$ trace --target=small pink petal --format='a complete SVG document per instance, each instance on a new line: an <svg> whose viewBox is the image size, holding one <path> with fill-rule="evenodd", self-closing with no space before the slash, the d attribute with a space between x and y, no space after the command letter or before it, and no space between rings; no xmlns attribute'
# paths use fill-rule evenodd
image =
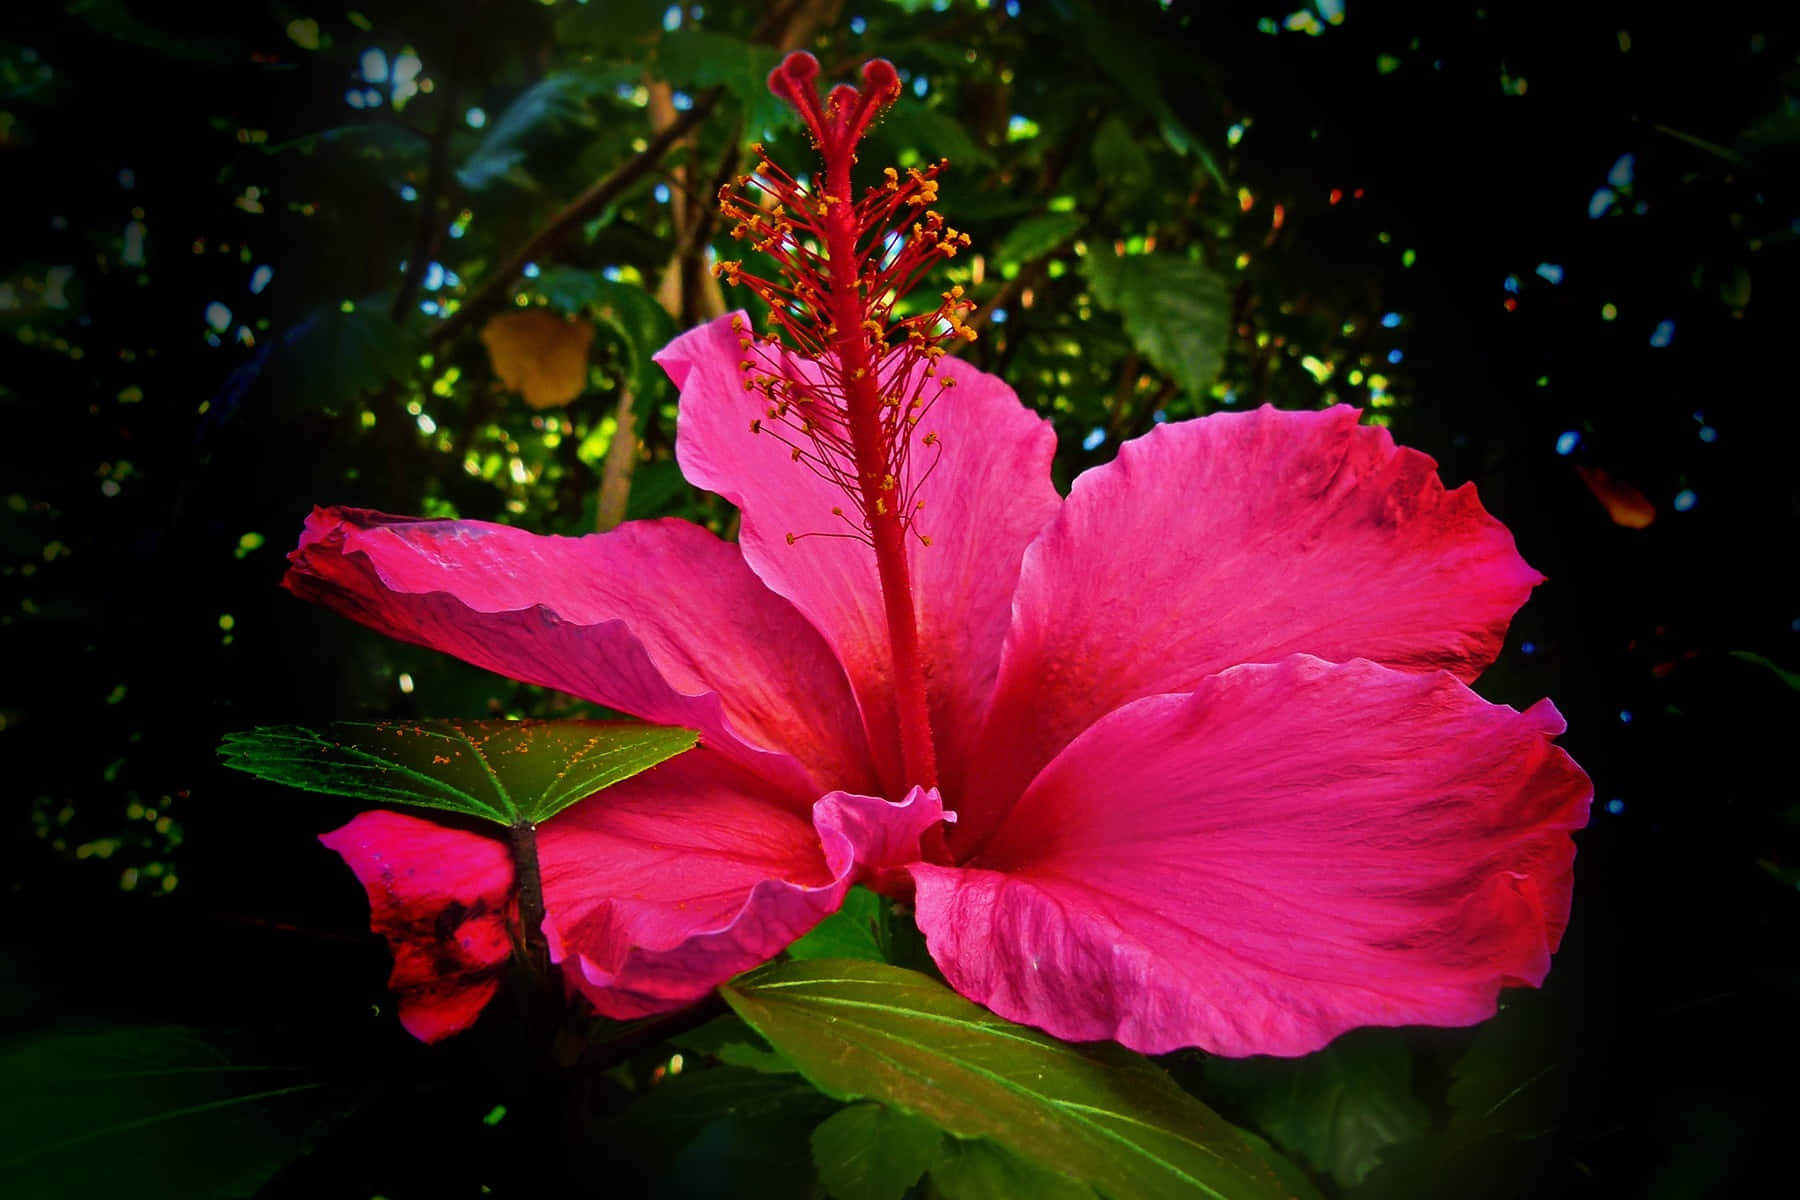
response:
<svg viewBox="0 0 1800 1200"><path fill-rule="evenodd" d="M1002 380L946 358L938 366L940 376L956 382L934 402L915 432L913 466L924 481L915 494L926 502L913 527L932 541L911 543L910 569L941 771L950 776L973 753L976 722L993 687L1022 553L1060 503L1048 473L1056 442L1050 425L1026 410ZM790 448L771 433L751 434L750 422L765 415L766 399L744 388L738 337L729 315L682 335L656 356L682 393L676 451L687 479L736 503L743 511L741 542L746 560L768 586L794 603L826 638L850 674L888 791L899 795L910 782L900 772L888 637L873 553L849 538L789 536L848 530L831 509L858 510L844 492L792 458ZM797 378L817 377L817 368L796 358L792 370Z"/></svg>
<svg viewBox="0 0 1800 1200"><path fill-rule="evenodd" d="M698 729L710 745L792 792L798 813L827 787L868 787L874 780L853 698L831 651L792 606L760 585L736 548L694 525L674 520L633 522L606 534L574 538L543 536L486 522L419 520L354 509L314 510L283 582L292 592L394 637L443 651L512 678L565 691L647 720Z"/></svg>
<svg viewBox="0 0 1800 1200"><path fill-rule="evenodd" d="M904 804L834 791L814 804L810 822L766 798L767 785L704 746L598 794L542 826L538 842L551 955L601 1014L625 1020L684 1007L705 996L717 984L772 957L838 907L862 864L897 865L917 858L919 834L943 818L938 795L914 789Z"/></svg>
<svg viewBox="0 0 1800 1200"><path fill-rule="evenodd" d="M1565 726L1547 700L1522 713L1485 702L1448 674L1412 674L1357 660L1342 665L1297 655L1276 664L1238 667L1204 681L1191 694L1150 696L1114 711L1078 738L1042 772L988 847L963 869L913 865L919 925L952 986L998 1013L1073 1040L1111 1038L1150 1054L1193 1045L1224 1055L1309 1053L1356 1025L1471 1024L1492 1015L1501 986L1540 984L1568 921L1574 849L1569 833L1585 824L1592 788L1585 774L1550 740Z"/></svg>
<svg viewBox="0 0 1800 1200"><path fill-rule="evenodd" d="M1001 813L970 798L1016 797L1042 764L1103 714L1144 695L1191 690L1205 676L1245 662L1273 662L1297 652L1341 662L1358 656L1411 672L1444 669L1470 681L1497 655L1511 617L1542 577L1520 559L1509 531L1483 509L1471 484L1445 491L1428 456L1395 446L1386 429L1357 425L1357 410L1340 407L1322 412L1289 412L1266 408L1162 426L1122 446L1115 461L1082 474L1056 519L1027 551L984 745L997 747L959 794L961 845L980 839Z"/></svg>
<svg viewBox="0 0 1800 1200"><path fill-rule="evenodd" d="M508 849L494 839L387 811L371 811L320 837L320 841L342 857L368 892L372 930L387 940L395 958L389 986L396 998L402 1027L425 1042L435 1042L471 1026L496 991L504 968L513 953L513 867Z"/></svg>

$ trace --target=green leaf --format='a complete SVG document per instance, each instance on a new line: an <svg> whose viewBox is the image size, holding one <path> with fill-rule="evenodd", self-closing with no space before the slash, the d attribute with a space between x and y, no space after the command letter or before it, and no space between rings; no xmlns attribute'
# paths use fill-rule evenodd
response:
<svg viewBox="0 0 1800 1200"><path fill-rule="evenodd" d="M1014 1200L1018 1197L1029 1197L1033 1200L1093 1200L1096 1192L1089 1185L1041 1167L985 1139L943 1139L943 1153L930 1169L932 1183L944 1200Z"/></svg>
<svg viewBox="0 0 1800 1200"><path fill-rule="evenodd" d="M1788 670L1780 666L1770 659L1754 652L1738 650L1729 652L1732 658L1766 669L1790 689L1800 691L1800 673Z"/></svg>
<svg viewBox="0 0 1800 1200"><path fill-rule="evenodd" d="M471 190L482 190L505 176L530 186L530 179L515 172L540 135L572 127L590 128L595 119L586 101L604 87L604 80L586 73L571 71L548 75L517 96L487 128L484 137L456 173L461 184Z"/></svg>
<svg viewBox="0 0 1800 1200"><path fill-rule="evenodd" d="M889 109L872 132L872 137L895 150L912 149L917 151L925 162L933 162L940 158L949 158L953 168L993 164L993 155L971 136L962 122L934 107L903 97ZM946 185L953 181L946 177Z"/></svg>
<svg viewBox="0 0 1800 1200"><path fill-rule="evenodd" d="M1345 1185L1355 1185L1375 1169L1385 1148L1423 1136L1431 1127L1430 1113L1413 1093L1411 1052L1403 1040L1388 1030L1374 1030L1345 1035L1323 1051L1298 1059L1210 1059L1206 1068L1206 1081L1241 1103L1253 1121L1281 1145Z"/></svg>
<svg viewBox="0 0 1800 1200"><path fill-rule="evenodd" d="M944 1135L935 1125L875 1103L859 1103L847 1107L827 1118L813 1132L811 1140L814 1161L823 1182L834 1200L900 1200L940 1155Z"/></svg>
<svg viewBox="0 0 1800 1200"><path fill-rule="evenodd" d="M651 357L678 334L673 319L649 291L643 288L599 278L588 304L588 312L594 319L621 339L631 356L630 371L634 393L645 411L667 385L667 376Z"/></svg>
<svg viewBox="0 0 1800 1200"><path fill-rule="evenodd" d="M1105 119L1096 132L1092 147L1094 165L1105 185L1116 193L1130 194L1148 186L1152 175L1152 165L1148 154L1133 135L1129 126L1122 118L1115 114Z"/></svg>
<svg viewBox="0 0 1800 1200"><path fill-rule="evenodd" d="M1087 218L1079 212L1045 214L1026 219L1015 224L994 250L993 257L998 264L1023 264L1051 253L1086 225Z"/></svg>
<svg viewBox="0 0 1800 1200"><path fill-rule="evenodd" d="M594 1124L588 1146L589 1171L608 1180L608 1194L637 1197L738 1200L764 1196L786 1200L810 1195L813 1179L806 1132L838 1106L799 1076L764 1074L732 1067L715 1067L666 1077L620 1115Z"/></svg>
<svg viewBox="0 0 1800 1200"><path fill-rule="evenodd" d="M755 45L725 34L699 30L682 30L663 36L658 45L656 64L658 73L672 84L699 87L724 86L745 108L746 126L753 134L793 127L797 118L768 91L767 78L781 60L779 51L771 47Z"/></svg>
<svg viewBox="0 0 1800 1200"><path fill-rule="evenodd" d="M248 64L252 59L252 48L246 44L224 39L200 37L190 32L172 33L137 16L126 0L75 0L67 5L67 13L80 19L96 32L123 42L140 51L198 64Z"/></svg>
<svg viewBox="0 0 1800 1200"><path fill-rule="evenodd" d="M699 735L684 729L629 723L574 721L439 720L418 722L333 723L315 728L293 725L229 734L220 748L227 766L288 786L375 801L453 811L509 826L540 823L574 802L692 748Z"/></svg>
<svg viewBox="0 0 1800 1200"><path fill-rule="evenodd" d="M290 413L310 408L340 408L412 370L414 357L404 333L388 316L386 300L369 297L345 311L342 304L314 312L259 349L253 359L234 370L214 397L206 419L215 426L246 405L265 415Z"/></svg>
<svg viewBox="0 0 1800 1200"><path fill-rule="evenodd" d="M796 1070L794 1064L783 1055L771 1049L759 1035L735 1015L724 1015L694 1029L680 1032L670 1038L671 1043L684 1051L712 1057L725 1064L768 1074L793 1074Z"/></svg>
<svg viewBox="0 0 1800 1200"><path fill-rule="evenodd" d="M1127 334L1141 354L1194 398L1204 397L1223 365L1230 310L1230 291L1224 279L1205 265L1185 258L1156 254L1120 257L1100 248L1082 258L1083 271L1099 304L1120 314Z"/></svg>
<svg viewBox="0 0 1800 1200"><path fill-rule="evenodd" d="M254 1194L277 1170L303 1152L323 1123L341 1114L342 1103L299 1063L245 1062L235 1040L222 1033L177 1026L151 1026L105 1031L49 1031L15 1041L0 1050L0 1077L9 1082L0 1099L0 1160L8 1195L18 1200L45 1200L97 1196L157 1198L239 1197Z"/></svg>
<svg viewBox="0 0 1800 1200"><path fill-rule="evenodd" d="M1121 1200L1207 1196L1240 1200L1289 1196L1270 1164L1254 1153L1237 1130L1177 1087L1164 1072L1141 1056L1111 1044L1069 1045L1037 1030L1014 1025L978 1007L925 975L890 966L837 959L772 965L720 986L725 1000L825 1093L843 1100L873 1099L929 1121L959 1137L988 1137L1015 1152Z"/></svg>
<svg viewBox="0 0 1800 1200"><path fill-rule="evenodd" d="M839 958L878 962L887 961L891 938L887 905L880 896L859 885L847 892L841 907L788 947L788 957L798 960L829 958Z"/></svg>

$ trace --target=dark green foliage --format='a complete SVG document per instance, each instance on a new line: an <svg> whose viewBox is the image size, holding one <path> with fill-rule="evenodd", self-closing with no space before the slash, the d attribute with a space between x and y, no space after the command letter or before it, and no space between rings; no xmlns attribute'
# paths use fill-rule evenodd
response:
<svg viewBox="0 0 1800 1200"><path fill-rule="evenodd" d="M1302 1061L1226 1063L1188 1052L1157 1063L1280 1175L1286 1193L1372 1198L1750 1194L1788 1169L1800 858L1790 756L1800 644L1790 583L1800 411L1781 391L1800 299L1794 32L1750 9L1528 3L1241 5L894 1L842 6L837 25L782 23L831 6L593 0L196 6L81 0L10 6L0 28L0 622L0 759L9 823L7 996L7 1194L370 1195L544 1194L577 1161L592 1188L626 1195L810 1197L903 1179L915 1158L859 1177L841 1135L867 1124L922 1133L913 1102L809 1083L818 1067L731 1017L640 1030L498 1004L473 1032L426 1052L398 1032L361 891L314 839L356 807L233 771L213 751L231 731L287 729L229 755L294 782L513 820L573 794L497 770L423 784L392 757L395 729L606 716L300 606L277 583L309 507L331 502L588 534L623 394L638 425L627 517L682 517L731 537L736 513L683 481L675 457L675 395L650 355L705 311L690 281L742 245L695 219L758 138L796 172L814 166L796 123L761 87L781 41L813 50L833 80L884 54L903 71L904 101L870 134L860 172L951 158L938 208L975 243L925 282L924 295L959 282L981 309L967 360L1002 377L1057 429L1059 486L1160 421L1249 407L1354 404L1479 492L1548 581L1521 613L1482 694L1518 706L1552 695L1598 788L1594 824L1580 836L1575 916L1544 993L1506 992L1500 1016L1475 1030L1362 1032ZM595 325L585 391L564 409L534 412L500 387L478 335L489 316L538 303ZM910 1189L915 1197L1075 1196L1086 1188L989 1140L944 1134ZM906 911L860 888L791 955L930 969ZM719 88L714 109L630 182L586 209L575 202L654 140L650 98L665 85L677 113ZM1630 481L1657 510L1646 530L1613 525L1574 467ZM359 760L327 721L390 731ZM406 55L430 90L396 87Z"/></svg>
<svg viewBox="0 0 1800 1200"><path fill-rule="evenodd" d="M842 1100L874 1099L963 1137L986 1137L1035 1162L1119 1198L1218 1196L1243 1200L1287 1195L1272 1167L1245 1144L1236 1130L1173 1085L1150 1061L1110 1044L1075 1046L995 1017L929 977L887 965L839 959L767 967L721 987L728 1004L824 1092Z"/></svg>

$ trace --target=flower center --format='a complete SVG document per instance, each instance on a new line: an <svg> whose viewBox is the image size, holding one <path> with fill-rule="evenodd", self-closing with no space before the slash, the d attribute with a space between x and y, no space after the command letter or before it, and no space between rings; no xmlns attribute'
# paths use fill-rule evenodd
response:
<svg viewBox="0 0 1800 1200"><path fill-rule="evenodd" d="M970 241L932 209L944 160L924 169L884 170L883 181L855 197L850 179L856 146L869 126L900 95L900 79L891 63L874 59L862 69L863 88L837 85L821 103L816 87L819 65L812 55L796 51L770 74L769 88L801 116L821 157L822 174L810 187L773 163L759 144L756 170L720 190L721 211L734 222L732 234L774 260L775 279L752 274L738 261L721 261L714 270L731 284L747 287L770 308L763 334L738 325L746 390L761 393L763 414L749 423L752 435L771 435L789 447L792 459L842 490L850 506L831 509L840 528L787 534L790 545L810 536L840 536L862 541L875 551L892 654L902 752L910 783L935 787L936 770L908 560L910 546L929 547L919 491L945 449L928 422L932 407L955 382L937 371L948 342L977 336L963 319L975 307L957 286L944 293L936 306L901 317L901 302L937 260L952 257Z"/></svg>

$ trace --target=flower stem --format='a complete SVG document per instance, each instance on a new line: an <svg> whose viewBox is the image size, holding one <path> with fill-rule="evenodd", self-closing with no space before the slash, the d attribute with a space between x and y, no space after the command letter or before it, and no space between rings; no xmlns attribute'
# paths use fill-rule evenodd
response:
<svg viewBox="0 0 1800 1200"><path fill-rule="evenodd" d="M522 819L510 826L510 839L518 897L519 930L525 958L533 971L541 975L548 967L548 950L542 929L545 913L534 824Z"/></svg>

